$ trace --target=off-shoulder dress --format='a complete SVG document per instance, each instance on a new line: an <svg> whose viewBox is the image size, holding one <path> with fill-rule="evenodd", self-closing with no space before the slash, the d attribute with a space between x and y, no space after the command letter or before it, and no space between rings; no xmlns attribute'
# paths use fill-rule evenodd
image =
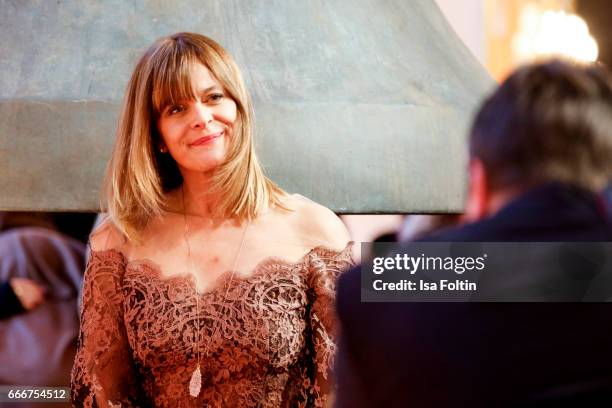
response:
<svg viewBox="0 0 612 408"><path fill-rule="evenodd" d="M81 321L78 348L72 373L71 396L74 405L80 407L315 407L324 406L333 389L330 371L332 366L337 332L334 303L336 278L353 264L350 242L342 251L320 247L312 249L297 262L287 262L280 258L265 258L247 278L231 277L229 272L222 275L214 289L202 294L195 292L195 281L189 275L162 279L159 268L146 261L129 261L118 250L91 251L85 275L80 315ZM202 388L197 398L189 396L189 383L197 362L197 344L207 349L206 356L201 355Z"/></svg>

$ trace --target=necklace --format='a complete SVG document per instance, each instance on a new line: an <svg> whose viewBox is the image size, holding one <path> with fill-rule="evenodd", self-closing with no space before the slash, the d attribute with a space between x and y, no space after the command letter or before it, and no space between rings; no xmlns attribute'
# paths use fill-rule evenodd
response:
<svg viewBox="0 0 612 408"><path fill-rule="evenodd" d="M199 306L199 296L197 290L197 279L194 285L194 294L196 302L196 317L194 320L197 326L197 338L196 343L197 365L192 374L189 384L189 394L195 398L200 394L202 384L201 365L201 338L200 334L201 330ZM236 269L236 265L245 242L246 234L251 222L250 218L241 236L240 244L234 259L232 267L230 271L230 276L223 299L220 314L224 311L229 291L231 287ZM193 264L191 254L191 249L188 237L188 227L184 196L184 190L181 186L184 222L185 226L184 233L184 239L187 247L188 255L188 266L195 279ZM208 352L213 339L214 339L219 327L217 320L212 335L208 341L204 350L205 358L208 357Z"/></svg>

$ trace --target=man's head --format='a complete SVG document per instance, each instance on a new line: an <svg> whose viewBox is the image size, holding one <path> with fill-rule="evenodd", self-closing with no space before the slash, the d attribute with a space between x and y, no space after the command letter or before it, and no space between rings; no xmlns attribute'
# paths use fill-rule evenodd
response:
<svg viewBox="0 0 612 408"><path fill-rule="evenodd" d="M470 191L466 213L468 219L475 220L493 213L510 199L523 191L546 182L555 181L567 183L591 190L600 191L609 183L612 173L612 80L602 67L594 65L587 66L554 60L520 68L504 81L501 85L483 104L474 121L470 136Z"/></svg>

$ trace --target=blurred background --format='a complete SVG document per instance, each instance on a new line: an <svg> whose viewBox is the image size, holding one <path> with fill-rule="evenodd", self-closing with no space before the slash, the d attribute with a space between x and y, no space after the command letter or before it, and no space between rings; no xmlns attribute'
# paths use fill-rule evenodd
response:
<svg viewBox="0 0 612 408"><path fill-rule="evenodd" d="M496 81L500 82L514 69L521 64L552 56L560 56L583 61L598 61L610 67L612 60L612 11L611 2L606 0L434 0L459 38ZM423 221L415 218L411 220L401 215L348 215L343 217L355 241L369 242L381 237L385 239L396 239L393 233L403 226L409 236Z"/></svg>

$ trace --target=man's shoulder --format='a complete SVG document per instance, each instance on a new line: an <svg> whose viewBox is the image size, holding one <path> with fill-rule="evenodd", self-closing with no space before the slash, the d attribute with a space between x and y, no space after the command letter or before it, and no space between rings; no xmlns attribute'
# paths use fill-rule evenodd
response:
<svg viewBox="0 0 612 408"><path fill-rule="evenodd" d="M598 195L573 186L560 183L548 183L528 191L513 200L495 214L487 218L473 223L441 230L423 237L418 240L426 242L465 241L606 241L612 239L612 226Z"/></svg>
<svg viewBox="0 0 612 408"><path fill-rule="evenodd" d="M340 276L338 285L339 289L343 291L343 293L349 294L360 293L361 275L361 265L358 265L345 272Z"/></svg>
<svg viewBox="0 0 612 408"><path fill-rule="evenodd" d="M337 305L337 312L343 324L351 324L347 321L357 315L356 309L361 308L363 309L363 304L361 301L361 265L357 265L340 275L337 286L337 295L336 299ZM361 316L362 319L367 316Z"/></svg>

